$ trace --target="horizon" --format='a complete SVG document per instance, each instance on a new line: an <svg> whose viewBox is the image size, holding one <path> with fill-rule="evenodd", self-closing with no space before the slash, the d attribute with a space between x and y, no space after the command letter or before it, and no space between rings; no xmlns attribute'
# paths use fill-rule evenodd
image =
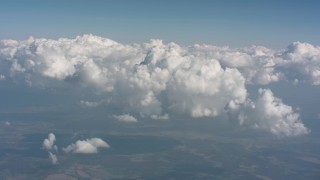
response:
<svg viewBox="0 0 320 180"><path fill-rule="evenodd" d="M110 38L123 43L141 43L153 39L162 39L166 41L172 41L185 46L196 44L212 44L220 46L240 47L254 45L261 45L270 48L280 48L296 41L306 42L316 45L320 45L319 35L320 27L316 22L320 14L318 10L319 2L314 0L300 1L259 1L247 0L239 2L235 1L185 1L131 1L126 0L118 1L109 0L105 1L56 1L52 2L35 0L29 1L5 0L0 8L0 23L3 27L0 35L0 39L16 39L21 40L33 36L37 38L51 38L56 39L61 37L72 38L78 35L91 33L96 35Z"/></svg>

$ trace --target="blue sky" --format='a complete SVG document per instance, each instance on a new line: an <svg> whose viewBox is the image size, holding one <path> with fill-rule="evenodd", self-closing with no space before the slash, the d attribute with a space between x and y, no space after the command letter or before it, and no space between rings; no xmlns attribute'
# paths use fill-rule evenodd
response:
<svg viewBox="0 0 320 180"><path fill-rule="evenodd" d="M31 36L48 38L71 37L89 33L110 38L124 43L145 42L152 38L158 38L163 39L167 42L173 41L183 45L190 45L196 43L203 43L221 45L228 45L232 47L239 47L253 44L262 45L273 48L282 48L294 41L307 42L316 45L320 45L320 26L318 19L320 15L320 2L315 0L285 1L271 0L267 1L257 0L247 0L239 1L233 0L215 1L211 0L183 1L161 0L163 1L147 0L71 0L65 1L59 0L54 1L32 0L28 1L6 0L1 2L0 11L0 22L1 26L0 39L25 39Z"/></svg>

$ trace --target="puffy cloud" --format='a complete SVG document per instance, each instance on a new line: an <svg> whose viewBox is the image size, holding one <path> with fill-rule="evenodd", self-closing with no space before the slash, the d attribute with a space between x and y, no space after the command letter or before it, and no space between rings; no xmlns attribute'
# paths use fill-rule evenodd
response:
<svg viewBox="0 0 320 180"><path fill-rule="evenodd" d="M248 125L254 128L263 130L269 132L278 136L297 136L307 134L309 133L309 130L305 127L300 118L299 114L294 111L291 106L284 104L281 99L275 97L270 89L259 89L259 98L255 102L249 101L246 104L244 108L237 112L237 115L240 125Z"/></svg>
<svg viewBox="0 0 320 180"><path fill-rule="evenodd" d="M293 81L297 82L301 81L304 82L308 82L314 85L320 85L320 47L316 47L308 43L294 42L282 53L278 56L284 59L279 65L279 69L285 73L287 78Z"/></svg>
<svg viewBox="0 0 320 180"><path fill-rule="evenodd" d="M0 50L1 64L8 68L0 69L0 72L16 79L22 79L32 86L59 86L69 82L81 87L94 87L97 91L104 92L111 97L109 102L110 106L120 108L127 112L142 114L155 118L169 113L188 114L194 117L215 116L221 114L225 105L231 101L242 103L246 98L245 78L235 67L222 67L219 60L207 56L203 53L194 52L188 48L184 48L174 43L165 44L160 40L153 40L142 45L124 45L111 40L91 35L85 35L70 39L49 40L45 39L30 39L26 41L1 40ZM81 101L82 106L97 106L95 102Z"/></svg>
<svg viewBox="0 0 320 180"><path fill-rule="evenodd" d="M54 144L56 140L55 135L53 133L49 133L48 138L46 138L43 142L43 148L49 151L57 151L57 146L55 145Z"/></svg>
<svg viewBox="0 0 320 180"><path fill-rule="evenodd" d="M250 83L266 85L267 84L278 81L283 78L281 72L276 72L274 67L279 60L280 59L275 58L275 51L266 48L261 46L253 46L249 48L230 49L229 47L219 47L208 45L196 45L189 50L206 57L210 57L216 59L220 62L223 67L235 68L241 72L242 76L244 76L246 80L246 83Z"/></svg>
<svg viewBox="0 0 320 180"><path fill-rule="evenodd" d="M99 138L90 138L92 139L83 140L79 140L63 149L64 152L69 153L74 153L89 154L98 153L98 148L108 148L110 147L106 142Z"/></svg>
<svg viewBox="0 0 320 180"><path fill-rule="evenodd" d="M4 124L7 126L10 126L12 124L8 121L7 120Z"/></svg>
<svg viewBox="0 0 320 180"><path fill-rule="evenodd" d="M55 135L53 133L49 133L47 138L43 141L43 143L42 147L47 150L49 155L49 159L50 159L52 164L58 164L58 159L56 154L55 154L58 150L57 146L54 144L56 140Z"/></svg>
<svg viewBox="0 0 320 180"><path fill-rule="evenodd" d="M130 123L137 122L138 120L134 117L128 114L125 114L121 115L114 115L114 118L118 120L119 121Z"/></svg>
<svg viewBox="0 0 320 180"><path fill-rule="evenodd" d="M25 80L29 84L35 86L41 86L56 85L58 81L63 80L76 81L78 80L85 85L83 86L92 85L100 87L104 90L109 91L113 89L113 78L109 79L108 75L120 69L118 68L138 63L136 59L141 59L140 49L133 46L129 46L123 45L111 40L91 35L78 36L74 39L61 39L57 40L39 39L35 39L31 38L26 41L2 40L0 43L0 65L4 68L0 68L0 71L9 76Z"/></svg>
<svg viewBox="0 0 320 180"><path fill-rule="evenodd" d="M284 50L276 51L260 46L256 46L234 49L227 47L220 47L209 45L196 45L188 47L182 47L174 43L165 44L160 40L155 40L142 44L125 45L106 38L90 35L85 35L70 39L38 39L30 38L26 41L4 40L0 41L0 77L16 81L23 81L33 87L60 87L77 88L77 93L89 89L101 96L101 101L95 102L79 100L82 107L95 107L102 104L107 108L117 109L121 113L129 113L153 119L167 119L176 115L185 115L196 118L201 117L216 117L226 112L225 107L233 109L245 109L249 100L246 84L265 85L283 80L295 83L306 82L316 85L320 85L320 48L306 43L295 42ZM294 113L288 110L277 114L275 119L282 119L285 123L277 126L287 126L292 127L302 122L293 116L290 125L287 115ZM259 102L270 93L266 92L260 94L260 99L252 102L258 108L252 109L252 113L263 107ZM114 117L119 120L134 122L136 119L128 114ZM281 103L276 108L291 107ZM271 119L269 113L263 113L266 119ZM257 120L260 129L264 129L261 121ZM277 104L278 99L274 98L272 105ZM290 136L293 132L282 133ZM280 122L267 120L274 123ZM280 131L276 129L274 134Z"/></svg>

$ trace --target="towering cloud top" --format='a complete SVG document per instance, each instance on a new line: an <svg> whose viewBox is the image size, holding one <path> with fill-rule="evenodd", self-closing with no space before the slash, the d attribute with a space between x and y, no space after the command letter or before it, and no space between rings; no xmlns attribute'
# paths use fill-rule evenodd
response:
<svg viewBox="0 0 320 180"><path fill-rule="evenodd" d="M99 102L81 100L81 104L93 107L106 104L115 108L120 106L123 114L129 114L147 117L168 117L172 115L187 115L191 117L215 117L226 112L237 112L247 106L248 100L255 104L259 111L267 111L263 106L274 107L285 114L278 113L270 118L270 113L264 112L262 116L268 116L268 118L256 116L258 122L265 121L258 126L275 134L298 135L308 133L301 121L286 117L290 115L297 117L291 108L278 100L270 101L264 100L268 97L273 97L271 90L261 90L261 99L251 101L248 96L246 86L248 84L265 85L279 81L291 81L295 83L309 83L315 85L320 85L320 48L306 43L295 42L284 50L276 51L260 46L254 46L247 48L232 49L227 47L219 47L208 45L196 45L189 47L182 47L174 43L165 44L160 40L153 40L144 44L125 45L108 39L92 35L85 35L70 39L61 39L55 40L30 38L26 41L4 40L0 41L0 76L2 81L22 81L33 87L46 87L51 86L58 87L70 84L74 87L86 89L93 89L109 98ZM290 126L281 126L280 129L270 130L271 124L284 121ZM281 102L280 105L273 106L273 102ZM280 130L284 128L290 128L290 130ZM244 110L248 113L253 111Z"/></svg>

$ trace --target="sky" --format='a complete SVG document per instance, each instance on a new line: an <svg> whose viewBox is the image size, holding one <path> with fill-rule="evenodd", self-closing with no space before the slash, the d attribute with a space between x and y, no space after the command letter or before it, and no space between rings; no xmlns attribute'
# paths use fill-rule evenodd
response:
<svg viewBox="0 0 320 180"><path fill-rule="evenodd" d="M116 122L126 127L132 125L148 128L147 122L173 122L174 128L179 129L184 121L199 120L194 122L199 124L207 122L209 127L221 120L227 124L221 131L232 132L232 128L241 128L253 137L257 134L262 133L267 136L279 138L293 138L319 132L320 124L319 100L320 94L320 22L320 2L313 0L295 1L263 0L223 1L199 0L195 1L145 0L83 0L29 1L3 0L0 5L0 121L4 121L4 127L14 126L13 120L25 120L35 115L43 115L42 121L59 120L55 122L58 128L60 123L69 123L70 129L81 126L81 120L96 129L104 122ZM98 137L73 141L70 145L59 148L62 153L99 154L99 149L113 147ZM52 164L59 164L55 133L58 129L43 129L48 132L48 138L44 139L42 147L47 152ZM92 116L85 113L92 112ZM195 130L202 131L192 126Z"/></svg>
<svg viewBox="0 0 320 180"><path fill-rule="evenodd" d="M280 49L295 41L307 42L316 45L320 45L320 26L318 22L320 2L316 0L300 0L296 1L284 0L271 0L267 1L255 0L232 1L228 0L199 0L195 1L169 0L158 1L154 0L70 0L66 1L60 0L53 1L33 0L27 1L3 0L0 7L0 22L1 26L0 39L15 39L22 40L32 36L38 38L51 38L56 39L62 37L72 38L78 35L90 33L109 38L124 43L141 43L156 38L162 39L166 42L174 42L186 46L196 44L213 44L223 46L240 47L254 45L262 45L272 48Z"/></svg>
<svg viewBox="0 0 320 180"><path fill-rule="evenodd" d="M204 0L196 1L97 1L3 1L0 10L1 37L0 46L0 97L3 101L0 105L2 113L56 111L75 108L105 108L109 114L107 119L113 119L125 123L138 123L141 119L166 120L184 117L189 119L208 118L229 118L240 125L259 130L278 136L296 136L309 134L310 130L304 123L305 113L309 113L308 119L319 119L320 113L311 106L317 107L312 100L316 94L304 94L306 89L317 92L320 82L320 51L318 35L320 25L316 23L319 16L318 5L316 1L209 1ZM285 96L293 92L292 85L300 89L299 98ZM296 99L302 99L310 103L300 103ZM280 88L282 83L286 84L286 88Z"/></svg>

